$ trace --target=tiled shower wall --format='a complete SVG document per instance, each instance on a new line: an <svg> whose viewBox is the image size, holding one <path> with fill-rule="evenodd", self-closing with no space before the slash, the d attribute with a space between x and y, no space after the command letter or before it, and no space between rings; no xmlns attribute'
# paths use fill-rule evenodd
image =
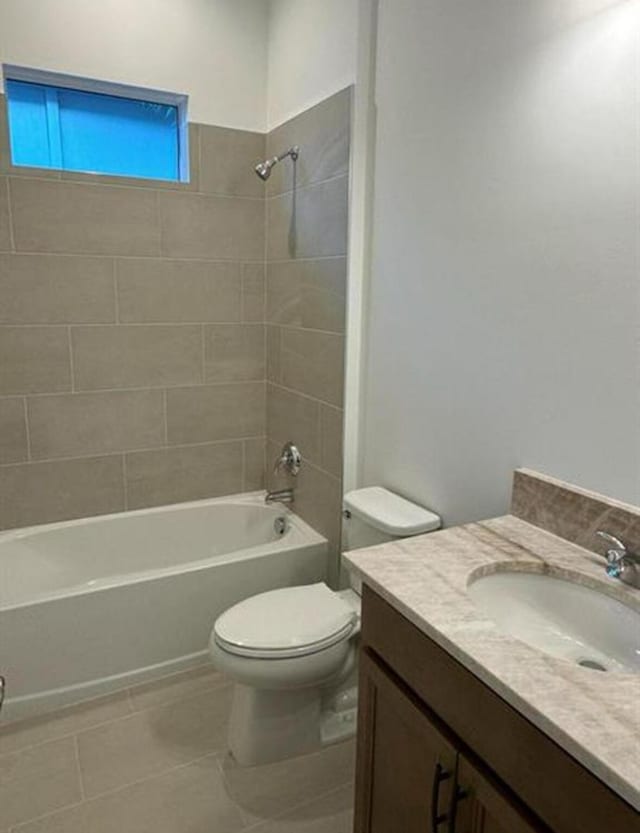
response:
<svg viewBox="0 0 640 833"><path fill-rule="evenodd" d="M339 550L341 520L344 359L347 260L350 115L350 90L344 90L267 134L268 157L296 144L300 146L300 156L295 166L288 163L275 167L267 188L267 457L267 475L271 486L295 485L297 513L328 537L334 554ZM284 441L293 440L299 445L305 464L296 480L273 476L270 469ZM332 578L336 578L334 558Z"/></svg>
<svg viewBox="0 0 640 833"><path fill-rule="evenodd" d="M264 260L265 190L251 168L265 153L265 135L198 125L190 126L191 182L185 185L10 167L4 96L0 100L0 529L232 493L263 486L265 419Z"/></svg>
<svg viewBox="0 0 640 833"><path fill-rule="evenodd" d="M306 461L296 483L297 511L338 548L341 510L342 420L350 104L350 92L346 89L267 135L200 125L190 125L191 182L177 184L10 167L5 102L0 95L0 529L207 497L263 487L265 436L268 432L267 473L283 441L297 441ZM276 167L266 187L253 173L254 162L297 142L302 148L295 170L288 160ZM265 251L268 271L265 311Z"/></svg>

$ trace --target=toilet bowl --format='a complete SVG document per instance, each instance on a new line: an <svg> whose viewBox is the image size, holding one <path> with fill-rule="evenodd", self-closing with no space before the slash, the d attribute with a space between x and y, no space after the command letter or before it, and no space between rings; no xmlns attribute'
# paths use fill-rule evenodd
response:
<svg viewBox="0 0 640 833"><path fill-rule="evenodd" d="M231 607L216 620L211 635L209 649L213 664L235 682L228 737L229 748L239 765L255 765L304 754L355 734L357 693L355 672L360 624L360 597L354 589L333 592L324 582L311 585L281 588L251 597ZM366 529L366 546L377 543L376 532L384 540L423 533L440 527L439 516L379 487L370 487L345 495L345 525L357 522L350 539L351 549L361 539L358 529Z"/></svg>

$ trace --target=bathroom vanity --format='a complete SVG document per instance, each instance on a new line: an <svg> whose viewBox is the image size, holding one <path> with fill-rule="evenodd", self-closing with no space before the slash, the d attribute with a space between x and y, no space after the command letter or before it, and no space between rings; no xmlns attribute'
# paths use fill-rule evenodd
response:
<svg viewBox="0 0 640 833"><path fill-rule="evenodd" d="M582 586L626 607L634 627L640 610L640 592L606 579L601 557L518 518L510 516L346 554L347 565L364 581L362 624L355 833L639 833L640 824L640 667L615 664L605 674L565 657L550 654L510 634L479 609L469 593L469 585L486 576L505 573L557 578L563 585ZM588 603L583 616L589 620Z"/></svg>

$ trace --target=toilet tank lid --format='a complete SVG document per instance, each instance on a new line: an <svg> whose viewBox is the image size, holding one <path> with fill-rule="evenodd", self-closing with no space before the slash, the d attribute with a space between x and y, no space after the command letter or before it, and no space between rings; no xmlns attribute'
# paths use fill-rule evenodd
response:
<svg viewBox="0 0 640 833"><path fill-rule="evenodd" d="M344 507L355 516L377 529L393 536L404 537L421 534L438 529L441 525L441 518L436 514L382 487L374 486L351 491L344 496Z"/></svg>

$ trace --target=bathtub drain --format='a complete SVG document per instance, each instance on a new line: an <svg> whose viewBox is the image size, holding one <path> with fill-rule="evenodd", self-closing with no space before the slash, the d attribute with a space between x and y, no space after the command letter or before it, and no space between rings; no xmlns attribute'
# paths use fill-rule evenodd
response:
<svg viewBox="0 0 640 833"><path fill-rule="evenodd" d="M286 532L287 528L287 520L284 516L279 516L274 522L274 529L277 535L282 536Z"/></svg>

